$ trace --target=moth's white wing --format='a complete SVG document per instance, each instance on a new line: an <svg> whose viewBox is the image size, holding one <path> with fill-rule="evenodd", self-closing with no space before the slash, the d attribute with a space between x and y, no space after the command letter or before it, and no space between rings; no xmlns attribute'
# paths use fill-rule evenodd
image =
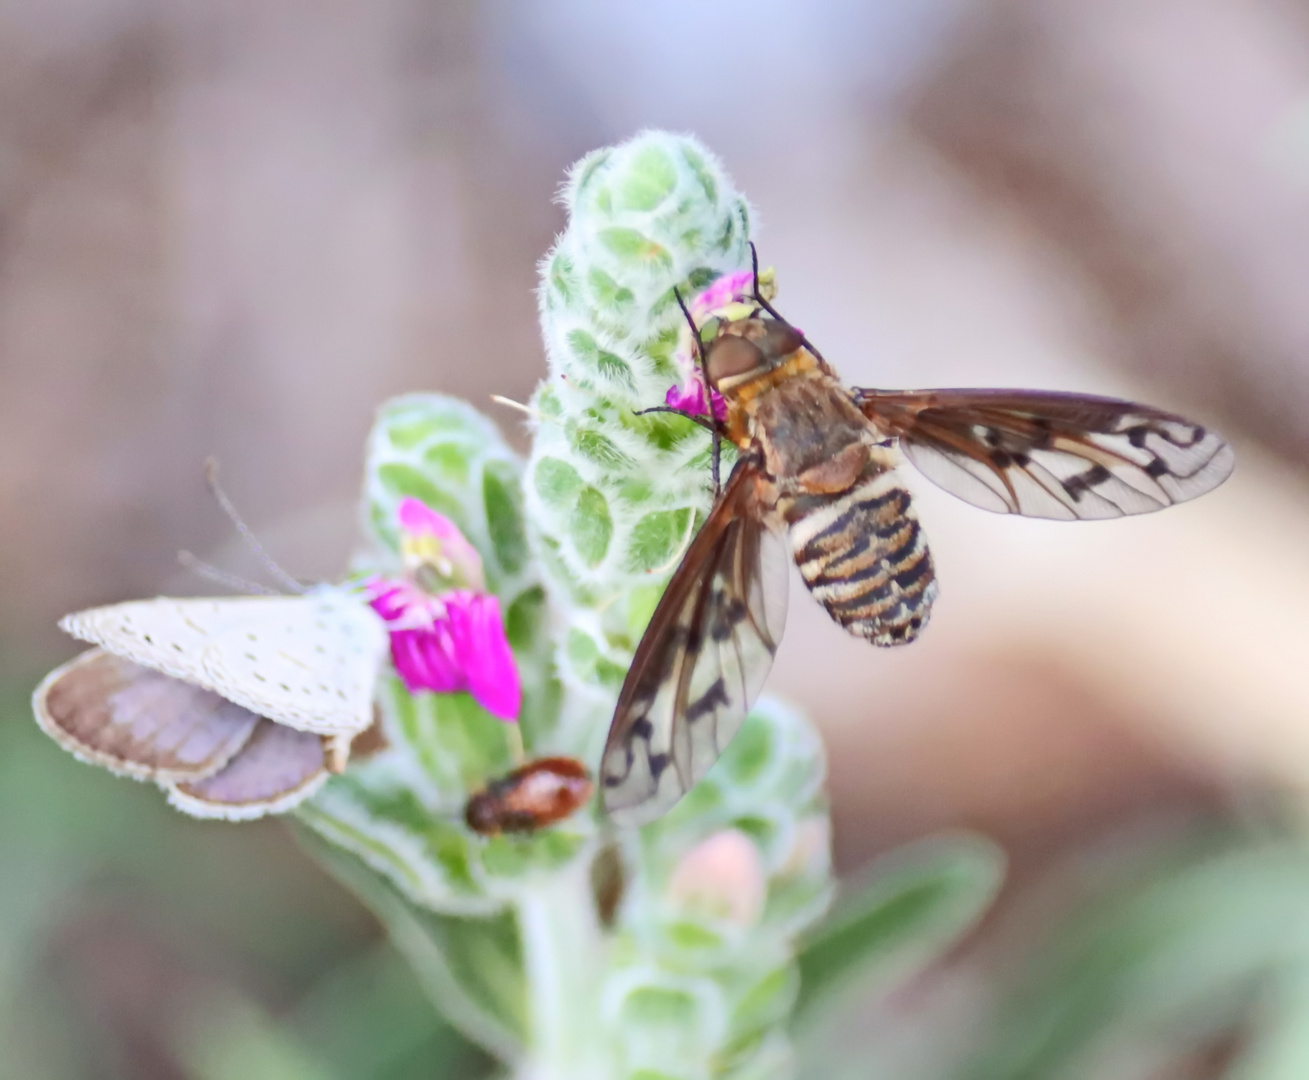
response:
<svg viewBox="0 0 1309 1080"><path fill-rule="evenodd" d="M371 724L373 690L388 642L383 622L358 596L326 589L299 596L177 599L163 598L112 605L68 616L59 623L67 632L134 662L213 691L257 714L301 730L325 734L359 732Z"/></svg>
<svg viewBox="0 0 1309 1080"><path fill-rule="evenodd" d="M234 622L247 622L265 617L269 605L280 605L300 598L271 598L253 597L177 599L162 597L149 600L127 602L95 608L65 616L58 625L74 637L100 646L108 652L176 678L206 687L202 653L216 634Z"/></svg>
<svg viewBox="0 0 1309 1080"><path fill-rule="evenodd" d="M32 695L34 711L40 728L77 757L122 775L165 782L203 779L222 769L247 743L259 720L258 716L208 690L96 648L87 651L49 674Z"/></svg>
<svg viewBox="0 0 1309 1080"><path fill-rule="evenodd" d="M324 740L319 736L262 720L246 745L225 768L206 779L167 786L169 801L175 808L196 817L240 821L288 811L314 793L328 777Z"/></svg>
<svg viewBox="0 0 1309 1080"><path fill-rule="evenodd" d="M223 696L281 724L307 732L326 735L360 733L372 724L375 683L389 643L384 623L360 597L324 590L299 597L272 599L259 619L229 624L208 643L202 656L206 684Z"/></svg>

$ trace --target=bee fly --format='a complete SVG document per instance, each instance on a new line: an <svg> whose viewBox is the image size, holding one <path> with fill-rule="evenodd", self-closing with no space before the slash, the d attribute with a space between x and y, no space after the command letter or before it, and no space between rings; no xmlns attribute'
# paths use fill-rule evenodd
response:
<svg viewBox="0 0 1309 1080"><path fill-rule="evenodd" d="M532 832L558 822L571 815L590 799L593 787L589 772L579 761L563 757L551 757L532 761L489 783L486 788L470 797L465 807L465 820L470 829L482 835L496 835L502 832Z"/></svg>
<svg viewBox="0 0 1309 1080"><path fill-rule="evenodd" d="M817 349L761 296L755 255L753 309L747 317L721 322L707 347L684 304L707 394L717 389L728 406L725 420L694 418L714 434L716 489L718 440L728 438L739 450L737 462L652 616L622 688L601 762L604 807L619 823L638 824L660 816L704 776L739 727L761 688L781 637L785 617L788 556L795 561L810 592L844 629L881 647L910 643L926 625L937 590L932 559L899 466L902 455L936 484L981 509L1041 518L1083 520L1146 513L1199 496L1220 484L1233 470L1233 450L1218 434L1186 419L1146 406L1104 397L1024 390L970 389L890 391L844 387Z"/></svg>

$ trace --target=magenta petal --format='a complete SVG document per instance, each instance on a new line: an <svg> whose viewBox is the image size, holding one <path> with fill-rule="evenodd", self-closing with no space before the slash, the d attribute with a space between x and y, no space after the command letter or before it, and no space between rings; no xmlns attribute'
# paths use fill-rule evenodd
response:
<svg viewBox="0 0 1309 1080"><path fill-rule="evenodd" d="M469 691L482 707L500 719L515 721L521 708L522 690L512 651L507 641L497 597L463 592L446 597L457 660L466 677Z"/></svg>
<svg viewBox="0 0 1309 1080"><path fill-rule="evenodd" d="M726 420L728 410L725 398L715 389L711 391L711 397L714 416L717 420L722 421Z"/></svg>
<svg viewBox="0 0 1309 1080"><path fill-rule="evenodd" d="M406 609L405 588L379 579L368 583L368 588L371 594L369 603L380 617L388 622L397 619Z"/></svg>
<svg viewBox="0 0 1309 1080"><path fill-rule="evenodd" d="M669 407L693 416L699 416L705 413L703 389L698 380L693 377L685 386L680 387L676 386L670 387L665 396L665 404Z"/></svg>
<svg viewBox="0 0 1309 1080"><path fill-rule="evenodd" d="M665 405L694 417L706 415L703 386L698 375L692 375L684 385L670 387L665 396ZM715 389L710 393L715 418L721 421L727 418L727 403L722 395Z"/></svg>
<svg viewBox="0 0 1309 1080"><path fill-rule="evenodd" d="M398 675L411 693L429 688L429 677L427 663L416 640L417 634L413 631L396 631L391 633L391 651L393 664Z"/></svg>
<svg viewBox="0 0 1309 1080"><path fill-rule="evenodd" d="M406 497L401 500L397 512L397 516L402 529L407 532L418 535L430 533L444 539L458 534L457 528L448 518L431 509L419 499L412 497Z"/></svg>
<svg viewBox="0 0 1309 1080"><path fill-rule="evenodd" d="M752 270L742 270L723 276L718 279L694 299L692 310L696 315L707 315L734 302L739 298L752 295L754 284Z"/></svg>
<svg viewBox="0 0 1309 1080"><path fill-rule="evenodd" d="M406 497L400 502L397 514L402 530L410 537L435 536L439 542L442 555L457 567L467 582L479 588L484 580L481 556L450 519L433 510L416 498Z"/></svg>
<svg viewBox="0 0 1309 1080"><path fill-rule="evenodd" d="M403 630L392 632L391 641L393 663L402 680L411 692L423 691L446 692L463 689L465 684L456 662L448 635L432 630Z"/></svg>
<svg viewBox="0 0 1309 1080"><path fill-rule="evenodd" d="M419 633L418 645L421 650L426 664L428 676L428 688L437 692L448 692L465 689L467 685L466 675L461 667L451 633L451 628L447 622L442 621L437 623L431 631Z"/></svg>
<svg viewBox="0 0 1309 1080"><path fill-rule="evenodd" d="M450 623L447 619L438 621L431 631L423 634L421 643L428 661L432 679L432 689L440 692L462 690L467 687L466 673L462 670Z"/></svg>

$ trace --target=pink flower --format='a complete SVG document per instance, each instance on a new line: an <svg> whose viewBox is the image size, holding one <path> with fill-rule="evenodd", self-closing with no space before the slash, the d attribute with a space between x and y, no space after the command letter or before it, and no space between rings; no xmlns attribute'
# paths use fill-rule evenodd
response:
<svg viewBox="0 0 1309 1080"><path fill-rule="evenodd" d="M454 524L416 499L405 498L398 509L405 574L400 580L376 578L367 583L370 604L389 626L392 658L398 675L410 692L469 692L480 705L500 719L516 721L521 705L521 685L496 596L485 594L480 556Z"/></svg>
<svg viewBox="0 0 1309 1080"><path fill-rule="evenodd" d="M695 366L681 387L675 385L666 392L665 405L693 416L705 415L704 381L699 369ZM719 421L725 420L727 413L726 401L715 388L711 393L714 416Z"/></svg>
<svg viewBox="0 0 1309 1080"><path fill-rule="evenodd" d="M685 853L678 862L669 882L668 893L674 904L683 909L695 911L745 928L755 924L762 915L767 897L767 876L756 844L744 833L736 829L726 829L712 834Z"/></svg>
<svg viewBox="0 0 1309 1080"><path fill-rule="evenodd" d="M401 528L401 552L407 575L433 571L439 578L477 590L485 588L480 555L449 519L438 513L416 498L407 497L400 502L397 515Z"/></svg>
<svg viewBox="0 0 1309 1080"><path fill-rule="evenodd" d="M693 299L690 308L693 317L699 323L720 309L729 306L753 295L753 274L751 270L742 270L720 277Z"/></svg>
<svg viewBox="0 0 1309 1080"><path fill-rule="evenodd" d="M698 327L703 327L710 318L732 317L739 318L748 313L748 308L735 313L730 309L747 302L754 296L754 282L752 270L741 270L722 276L693 298L688 307L692 318ZM666 405L692 416L706 415L703 374L697 361L689 326L683 328L682 338L673 359L685 376L681 385L670 387L665 398ZM716 389L710 389L714 417L721 422L727 415L726 402Z"/></svg>

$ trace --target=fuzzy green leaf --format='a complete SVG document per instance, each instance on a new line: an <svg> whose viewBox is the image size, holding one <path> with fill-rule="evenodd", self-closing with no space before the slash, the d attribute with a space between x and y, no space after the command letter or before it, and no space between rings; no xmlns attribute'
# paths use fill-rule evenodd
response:
<svg viewBox="0 0 1309 1080"><path fill-rule="evenodd" d="M569 504L584 484L582 477L573 466L557 458L543 457L537 463L533 474L536 490L544 502L552 506L559 507Z"/></svg>
<svg viewBox="0 0 1309 1080"><path fill-rule="evenodd" d="M483 474L483 499L489 535L497 558L501 566L512 575L524 569L528 556L527 540L516 471L507 462L487 461Z"/></svg>
<svg viewBox="0 0 1309 1080"><path fill-rule="evenodd" d="M628 209L640 211L652 211L671 195L677 185L677 173L662 148L655 145L647 145L637 152L628 163L628 172L620 181L619 195L623 206Z"/></svg>
<svg viewBox="0 0 1309 1080"><path fill-rule="evenodd" d="M450 518L462 529L466 529L467 518L462 506L440 489L423 473L409 465L392 463L381 465L377 471L377 476L386 492L396 500L406 497L419 499L429 507Z"/></svg>
<svg viewBox="0 0 1309 1080"><path fill-rule="evenodd" d="M443 488L460 488L467 484L470 473L470 448L465 444L450 442L435 442L425 450L422 456L423 465L439 482Z"/></svg>
<svg viewBox="0 0 1309 1080"><path fill-rule="evenodd" d="M570 534L578 554L588 566L596 566L606 557L613 532L613 526L607 501L602 493L595 488L588 486L581 491L570 518Z"/></svg>
<svg viewBox="0 0 1309 1080"><path fill-rule="evenodd" d="M683 541L691 514L689 509L655 511L643 517L634 525L629 550L629 567L635 571L650 571L664 566Z"/></svg>
<svg viewBox="0 0 1309 1080"><path fill-rule="evenodd" d="M672 255L667 248L635 228L629 227L611 227L599 230L597 238L601 244L615 255L631 262L663 271L671 269L673 265Z"/></svg>
<svg viewBox="0 0 1309 1080"><path fill-rule="evenodd" d="M577 453L595 464L607 469L616 470L631 467L634 463L630 457L618 447L614 441L595 429L582 427L572 433L572 444Z"/></svg>

